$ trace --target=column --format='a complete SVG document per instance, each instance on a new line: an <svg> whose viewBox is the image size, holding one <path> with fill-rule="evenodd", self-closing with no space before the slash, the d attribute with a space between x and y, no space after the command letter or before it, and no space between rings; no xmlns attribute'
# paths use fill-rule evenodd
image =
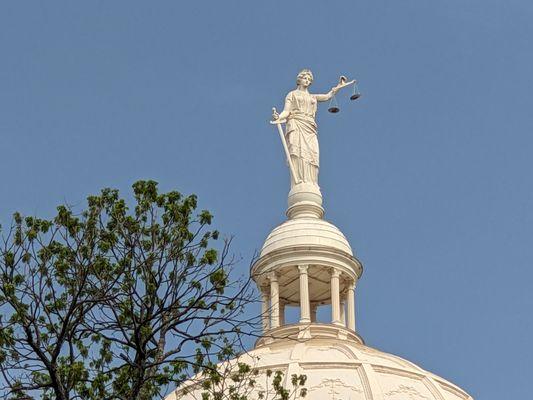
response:
<svg viewBox="0 0 533 400"><path fill-rule="evenodd" d="M343 294L341 297L340 308L340 319L341 323L345 328L346 326L346 302L346 294Z"/></svg>
<svg viewBox="0 0 533 400"><path fill-rule="evenodd" d="M340 314L340 302L339 281L340 271L336 270L337 269L332 269L331 274L331 296L332 318L332 323L336 325L341 325Z"/></svg>
<svg viewBox="0 0 533 400"><path fill-rule="evenodd" d="M355 331L355 280L351 280L348 287L347 298L347 327L350 329Z"/></svg>
<svg viewBox="0 0 533 400"><path fill-rule="evenodd" d="M270 326L272 330L276 328L279 327L279 289L278 278L276 273L270 273L270 289L271 311L271 322Z"/></svg>
<svg viewBox="0 0 533 400"><path fill-rule="evenodd" d="M269 322L270 317L269 313L270 309L270 298L268 292L268 287L263 286L261 287L262 309L262 315L261 313L262 320L262 324L263 332L267 332L269 330L270 326L270 320Z"/></svg>
<svg viewBox="0 0 533 400"><path fill-rule="evenodd" d="M311 306L311 311L310 315L311 319L311 322L316 323L317 321L317 311L318 305L317 303L313 303Z"/></svg>
<svg viewBox="0 0 533 400"><path fill-rule="evenodd" d="M300 323L311 323L310 308L309 296L308 273L308 265L298 265L299 272L300 294Z"/></svg>
<svg viewBox="0 0 533 400"><path fill-rule="evenodd" d="M280 300L280 305L279 310L280 308L279 315L280 326L286 325L285 324L285 302L281 301Z"/></svg>

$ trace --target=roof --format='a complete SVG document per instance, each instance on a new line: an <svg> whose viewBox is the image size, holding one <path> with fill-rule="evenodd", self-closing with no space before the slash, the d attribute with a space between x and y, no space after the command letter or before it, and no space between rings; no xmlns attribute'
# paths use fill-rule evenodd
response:
<svg viewBox="0 0 533 400"><path fill-rule="evenodd" d="M262 248L260 255L262 257L277 250L285 248L305 246L310 247L322 247L327 246L344 252L353 257L353 253L351 247L343 233L334 225L324 220L316 218L299 218L288 220L277 227L269 234Z"/></svg>

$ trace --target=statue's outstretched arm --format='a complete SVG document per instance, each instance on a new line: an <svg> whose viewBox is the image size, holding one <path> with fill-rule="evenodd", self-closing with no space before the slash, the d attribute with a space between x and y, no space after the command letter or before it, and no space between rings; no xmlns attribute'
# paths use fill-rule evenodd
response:
<svg viewBox="0 0 533 400"><path fill-rule="evenodd" d="M314 94L313 96L315 97L318 102L322 102L329 101L337 91L338 90L333 90L336 88L332 88L328 93L324 94Z"/></svg>
<svg viewBox="0 0 533 400"><path fill-rule="evenodd" d="M329 101L339 90L357 82L354 80L350 81L349 82L345 76L341 76L339 80L339 83L335 86L326 94L316 94L314 95L315 97L318 102L322 102Z"/></svg>

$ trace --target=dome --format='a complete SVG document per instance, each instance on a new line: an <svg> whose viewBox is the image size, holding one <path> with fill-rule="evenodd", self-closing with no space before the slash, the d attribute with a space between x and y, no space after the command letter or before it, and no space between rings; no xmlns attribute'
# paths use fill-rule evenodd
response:
<svg viewBox="0 0 533 400"><path fill-rule="evenodd" d="M353 340L326 338L316 334L313 339L296 341L289 339L273 341L269 344L262 345L240 357L239 361L254 365L259 371L255 391L265 391L266 382L271 383L266 376L266 370L283 371L285 378L285 387L290 387L290 377L294 374L307 376L305 387L308 392L306 399L315 400L326 399L351 400L473 400L466 392L448 381L416 365L397 356L383 352ZM194 391L184 396L184 400L200 398ZM166 400L179 399L179 390L170 396ZM326 330L331 328L323 326Z"/></svg>
<svg viewBox="0 0 533 400"><path fill-rule="evenodd" d="M303 218L291 219L283 223L277 227L270 233L265 242L260 253L260 258L277 250L295 247L326 247L339 250L353 257L352 250L347 240L341 231L334 225L324 220L311 217L309 218Z"/></svg>

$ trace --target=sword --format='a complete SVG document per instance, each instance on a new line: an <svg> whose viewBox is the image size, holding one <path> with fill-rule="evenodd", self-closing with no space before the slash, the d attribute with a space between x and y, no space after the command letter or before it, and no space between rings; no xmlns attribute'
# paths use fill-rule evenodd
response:
<svg viewBox="0 0 533 400"><path fill-rule="evenodd" d="M297 179L295 171L290 155L281 124L286 122L286 120L277 120L275 121L270 121L270 123L277 126L281 141L286 155L287 161L292 179L295 184L301 183L297 180ZM272 108L272 112L276 112L276 108Z"/></svg>

